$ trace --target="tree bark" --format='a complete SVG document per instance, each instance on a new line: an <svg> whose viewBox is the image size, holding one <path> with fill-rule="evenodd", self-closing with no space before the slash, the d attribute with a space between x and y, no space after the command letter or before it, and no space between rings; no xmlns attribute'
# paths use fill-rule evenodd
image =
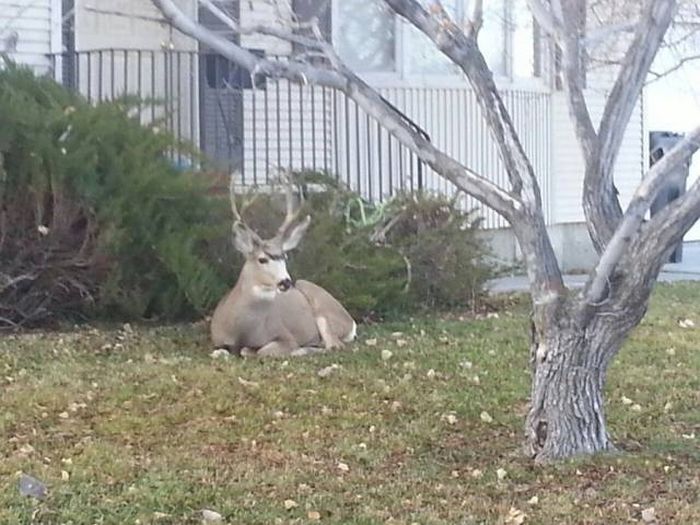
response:
<svg viewBox="0 0 700 525"><path fill-rule="evenodd" d="M555 315L550 315L541 331L534 327L531 354L533 380L531 390L531 405L526 421L525 453L541 464L564 458L614 451L615 447L607 430L603 393L608 365L617 353L628 334L640 321L646 309L646 302L624 309L612 308L588 318L577 315L575 302L565 301L557 310Z"/></svg>

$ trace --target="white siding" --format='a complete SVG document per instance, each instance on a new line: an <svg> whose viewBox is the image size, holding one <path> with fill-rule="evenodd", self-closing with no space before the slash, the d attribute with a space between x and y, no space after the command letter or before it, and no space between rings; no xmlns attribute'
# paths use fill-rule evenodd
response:
<svg viewBox="0 0 700 525"><path fill-rule="evenodd" d="M418 160L376 121L341 93L317 87L300 87L284 81L268 81L266 89L246 90L244 106L245 166L245 183L265 182L266 173L275 166L324 170L339 177L347 186L373 201L381 201L402 191L421 188L450 196L456 193L456 187L425 165L419 166ZM481 115L474 92L465 86L451 88L437 87L416 88L398 85L394 87L382 87L379 92L430 135L430 140L442 151L502 186L507 187L507 177L496 146ZM541 185L546 217L549 221L551 138L550 97L547 92L506 89L502 94ZM504 220L471 197L465 197L462 202L466 209L478 208L487 228L505 227Z"/></svg>
<svg viewBox="0 0 700 525"><path fill-rule="evenodd" d="M19 63L31 66L42 73L48 70L50 63L48 55L52 52L52 4L58 4L49 0L0 0L0 41L3 41L15 31L18 36L16 51L10 53L10 57ZM53 15L60 16L60 12Z"/></svg>
<svg viewBox="0 0 700 525"><path fill-rule="evenodd" d="M334 96L332 90L316 86L303 87L281 80L267 82L266 89L245 89L243 102L244 120L244 171L247 183L259 184L279 167L320 171L335 173L333 158L334 133L332 127L332 105Z"/></svg>
<svg viewBox="0 0 700 525"><path fill-rule="evenodd" d="M199 110L190 102L198 99L198 77L199 59L194 53L198 47L196 41L155 21L161 15L149 1L139 0L76 0L75 17L75 42L77 51L82 52L75 66L77 78L75 84L79 91L91 101L110 100L128 94L137 95L144 99L167 100L165 105L148 105L140 114L144 123L165 118L168 127L177 137L197 142L199 138ZM187 14L193 16L196 12L194 0L176 0L177 5ZM99 11L118 12L133 16L120 16ZM173 53L164 53L169 48Z"/></svg>
<svg viewBox="0 0 700 525"><path fill-rule="evenodd" d="M241 26L245 28L257 25L276 25L283 26L287 25L287 21L291 20L291 14L285 8L285 2L272 2L256 0L240 0L240 12ZM288 42L272 37L256 34L244 35L241 39L241 43L245 48L264 50L267 54L276 55L289 55L293 49Z"/></svg>
<svg viewBox="0 0 700 525"><path fill-rule="evenodd" d="M582 203L584 168L582 155L569 114L565 92L558 91L552 94L552 200L552 214L554 223L584 222ZM642 177L643 147L643 130L641 102L635 109L627 127L615 167L614 177L616 186L620 194L620 201L624 210ZM594 82L593 86L586 91L586 98L594 125L597 127L602 117L607 91Z"/></svg>
<svg viewBox="0 0 700 525"><path fill-rule="evenodd" d="M76 50L80 51L112 48L127 49L157 50L170 45L177 50L193 50L198 47L195 41L168 27L155 21L162 16L149 0L75 0L75 30ZM195 0L176 0L176 4L189 16L195 16ZM105 13L104 11L121 13L134 16L119 16Z"/></svg>
<svg viewBox="0 0 700 525"><path fill-rule="evenodd" d="M554 223L571 223L585 221L582 205L584 166L582 155L569 114L566 92L562 91L554 91L552 95L552 126L553 132L552 153L552 184L553 214ZM624 210L643 175L643 162L646 157L643 120L643 100L635 108L625 131L622 144L615 164L614 181L619 193L620 204ZM598 61L595 68L587 72L585 97L593 124L597 130L603 114L607 97L613 86L618 73L618 66L600 66L601 61L621 56L632 40L629 35L620 32L619 38L594 48L593 52ZM591 13L588 18L591 28L595 28L600 15L604 19L607 15L602 11L606 4L595 6L598 15Z"/></svg>

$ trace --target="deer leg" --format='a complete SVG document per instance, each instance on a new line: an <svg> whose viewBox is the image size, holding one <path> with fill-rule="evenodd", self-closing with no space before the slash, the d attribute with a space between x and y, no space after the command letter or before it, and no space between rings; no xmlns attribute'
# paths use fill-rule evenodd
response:
<svg viewBox="0 0 700 525"><path fill-rule="evenodd" d="M256 355L256 351L251 349L247 347L243 347L240 351L240 356L244 358L248 358L257 356Z"/></svg>
<svg viewBox="0 0 700 525"><path fill-rule="evenodd" d="M324 346L326 350L333 350L342 348L344 344L333 332L330 328L327 320L324 316L316 317L316 322L319 333L321 336Z"/></svg>
<svg viewBox="0 0 700 525"><path fill-rule="evenodd" d="M259 349L256 354L257 357L269 357L276 358L288 356L294 352L298 348L285 341L272 341Z"/></svg>
<svg viewBox="0 0 700 525"><path fill-rule="evenodd" d="M293 357L300 357L319 354L327 352L325 348L317 347L301 347L289 354Z"/></svg>

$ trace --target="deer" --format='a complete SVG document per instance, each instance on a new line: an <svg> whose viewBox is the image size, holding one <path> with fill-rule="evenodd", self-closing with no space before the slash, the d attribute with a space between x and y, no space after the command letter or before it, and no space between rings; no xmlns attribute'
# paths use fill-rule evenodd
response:
<svg viewBox="0 0 700 525"><path fill-rule="evenodd" d="M234 287L220 300L211 318L210 333L214 347L242 357L278 357L307 355L341 348L355 339L357 328L355 321L338 300L322 287L305 280L293 281L287 270L287 254L299 245L311 222L310 215L299 221L300 205L295 210L291 178L287 175L285 197L286 215L273 238L263 239L246 224L238 210L233 175L229 187L231 206L234 220L232 230L234 246L246 258Z"/></svg>

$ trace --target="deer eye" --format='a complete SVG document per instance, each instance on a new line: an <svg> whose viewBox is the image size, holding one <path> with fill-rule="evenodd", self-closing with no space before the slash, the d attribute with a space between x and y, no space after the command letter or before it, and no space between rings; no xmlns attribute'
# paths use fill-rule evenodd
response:
<svg viewBox="0 0 700 525"><path fill-rule="evenodd" d="M262 264L267 264L269 261L269 259L265 257L260 257L258 260L259 263Z"/></svg>

